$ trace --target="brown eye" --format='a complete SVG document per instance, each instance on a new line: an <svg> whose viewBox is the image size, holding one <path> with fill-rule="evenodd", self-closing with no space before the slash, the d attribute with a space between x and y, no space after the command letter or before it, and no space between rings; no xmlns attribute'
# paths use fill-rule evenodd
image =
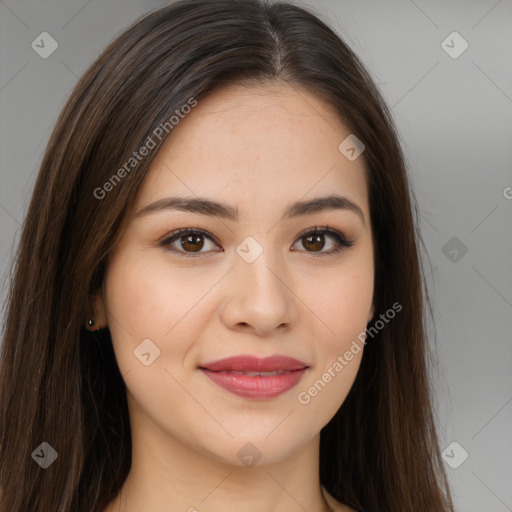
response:
<svg viewBox="0 0 512 512"><path fill-rule="evenodd" d="M208 242L212 243L214 252L222 252L222 250L214 239L212 235L201 229L183 228L173 232L159 243L169 251L178 255L188 257L193 257L205 253L212 252L208 250L203 250ZM327 228L329 227L321 228L315 227L302 235L299 239L306 252L320 256L325 256L338 253L352 246L354 242L346 239L340 232ZM326 240L331 240L331 242L327 242L328 251L323 249L326 247Z"/></svg>
<svg viewBox="0 0 512 512"><path fill-rule="evenodd" d="M340 233L327 227L323 228L316 227L303 234L299 239L306 250L306 252L314 253L318 253L318 256L330 255L333 254L338 253L352 246L354 242L347 239ZM326 245L326 238L334 241L330 243L331 249L327 250L323 250Z"/></svg>
<svg viewBox="0 0 512 512"><path fill-rule="evenodd" d="M325 245L324 235L320 234L310 235L303 237L303 246L309 250L317 251L322 250Z"/></svg>
<svg viewBox="0 0 512 512"><path fill-rule="evenodd" d="M212 236L203 230L197 229L184 228L173 232L159 244L171 252L184 256L194 257L197 253L197 255L208 252L203 250L206 240L212 243L214 247L218 247L216 243L214 243Z"/></svg>
<svg viewBox="0 0 512 512"><path fill-rule="evenodd" d="M194 234L192 235L186 235L180 237L181 247L185 250L190 250L194 252L199 252L204 245L203 235L199 234Z"/></svg>

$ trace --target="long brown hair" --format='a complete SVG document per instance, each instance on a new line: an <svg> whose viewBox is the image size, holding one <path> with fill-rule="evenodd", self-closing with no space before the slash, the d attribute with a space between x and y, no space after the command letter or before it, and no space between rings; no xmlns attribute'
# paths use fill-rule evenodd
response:
<svg viewBox="0 0 512 512"><path fill-rule="evenodd" d="M360 511L441 512L453 510L449 487L440 456L432 401L424 311L428 298L418 249L420 242L416 205L392 117L372 79L350 48L317 15L290 3L259 0L182 0L148 14L128 28L107 47L80 80L59 117L44 156L15 257L4 322L0 372L0 510L12 512L41 511L101 511L120 490L131 465L131 440L125 385L115 360L108 328L93 337L83 327L91 307L90 299L104 280L107 257L123 227L123 223L151 163L166 137L152 137L156 147L104 195L97 192L170 117L193 97L198 101L221 84L251 80L261 83L282 80L326 99L336 108L348 129L366 144L364 153L375 254L375 319L397 301L404 309L367 343L357 377L346 400L321 433L320 474L322 484L337 499ZM56 461L44 470L31 455L45 441L58 453Z"/></svg>

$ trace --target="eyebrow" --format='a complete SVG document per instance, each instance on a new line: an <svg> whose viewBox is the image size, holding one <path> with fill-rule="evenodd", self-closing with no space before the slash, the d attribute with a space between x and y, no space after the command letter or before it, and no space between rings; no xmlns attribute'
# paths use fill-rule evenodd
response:
<svg viewBox="0 0 512 512"><path fill-rule="evenodd" d="M149 204L137 212L135 216L137 218L166 210L177 210L210 216L223 218L234 221L239 221L239 213L237 208L205 198L183 197L166 197ZM354 202L346 197L338 195L329 195L310 200L294 202L286 208L281 220L287 220L299 216L317 213L329 210L340 210L353 212L358 215L365 226L366 222L362 209Z"/></svg>

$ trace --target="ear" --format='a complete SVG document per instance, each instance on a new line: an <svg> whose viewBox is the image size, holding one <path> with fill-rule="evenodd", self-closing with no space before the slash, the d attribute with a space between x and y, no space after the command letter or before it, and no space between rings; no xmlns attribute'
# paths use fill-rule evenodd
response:
<svg viewBox="0 0 512 512"><path fill-rule="evenodd" d="M86 320L86 328L90 330L95 330L106 327L108 324L105 305L104 303L102 289L100 288L95 294L90 297L90 307L88 312L88 316ZM89 320L93 320L95 325L91 328L88 324Z"/></svg>

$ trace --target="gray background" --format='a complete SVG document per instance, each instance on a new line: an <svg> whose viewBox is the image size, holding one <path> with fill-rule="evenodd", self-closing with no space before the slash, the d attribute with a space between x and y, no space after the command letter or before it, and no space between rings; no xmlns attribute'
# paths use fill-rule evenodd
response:
<svg viewBox="0 0 512 512"><path fill-rule="evenodd" d="M361 58L375 78L393 112L410 169L421 212L421 230L428 252L427 264L428 282L433 298L437 337L429 323L432 352L440 360L435 376L442 449L455 442L445 454L446 466L456 497L457 512L512 512L512 194L512 0L451 1L425 0L360 1L352 0L311 0L305 3L322 14ZM6 276L42 156L53 125L65 101L80 76L108 42L137 17L166 3L156 0L0 0L0 271ZM59 43L56 51L44 60L31 47L31 42L45 30ZM458 31L470 46L455 59L444 50L443 41L454 31ZM456 52L462 48L460 40L447 38L446 44ZM1 301L5 301L7 283L2 279ZM461 462L464 449L470 456L456 469L450 467Z"/></svg>

